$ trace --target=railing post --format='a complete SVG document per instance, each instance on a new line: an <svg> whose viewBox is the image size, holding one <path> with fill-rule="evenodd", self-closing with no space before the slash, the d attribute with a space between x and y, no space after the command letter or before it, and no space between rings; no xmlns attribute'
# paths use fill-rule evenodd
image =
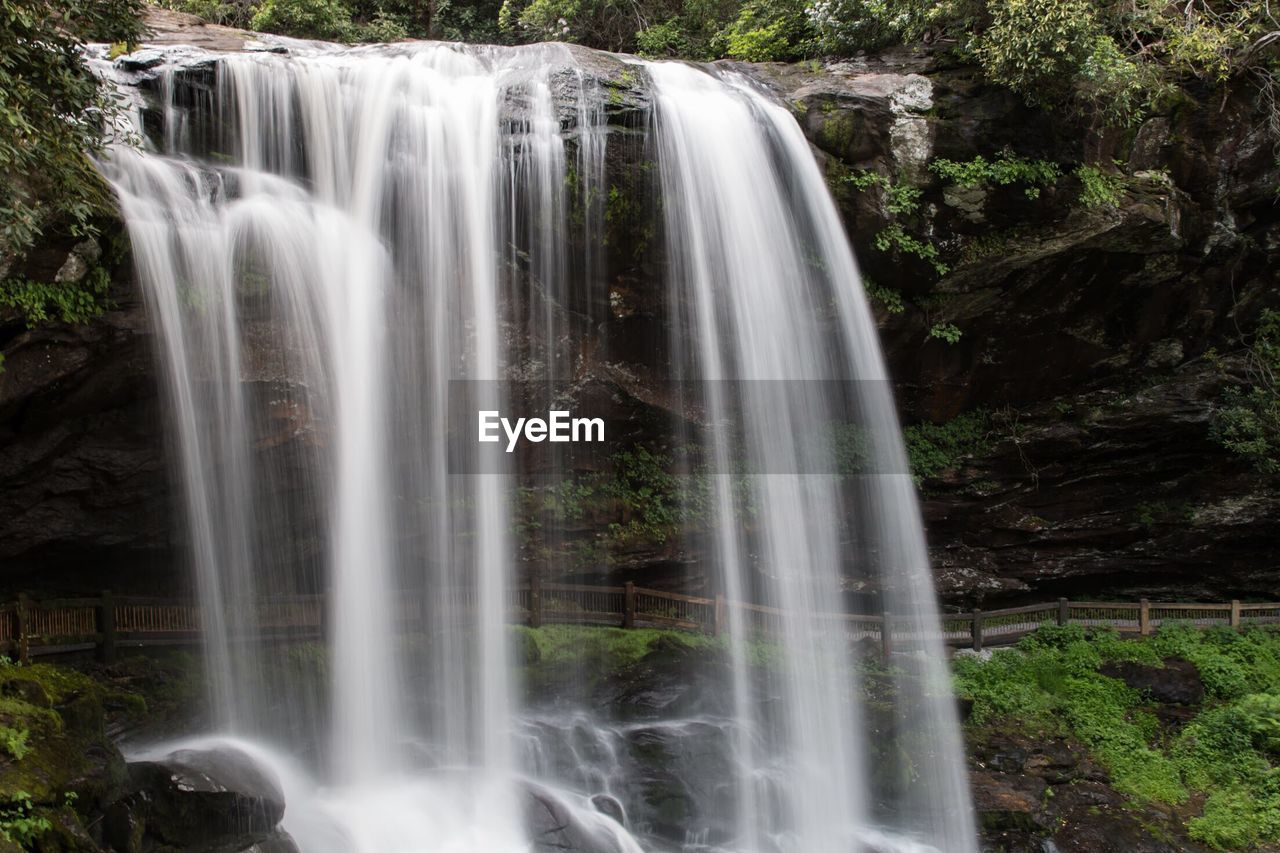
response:
<svg viewBox="0 0 1280 853"><path fill-rule="evenodd" d="M543 607L542 584L540 576L534 573L530 580L530 627L539 629L542 625L543 615Z"/></svg>
<svg viewBox="0 0 1280 853"><path fill-rule="evenodd" d="M624 586L624 610L622 627L629 629L635 627L636 611L636 594L634 582L627 581Z"/></svg>
<svg viewBox="0 0 1280 853"><path fill-rule="evenodd" d="M31 600L27 593L23 592L18 595L17 617L18 637L18 659L21 664L29 664L29 629Z"/></svg>
<svg viewBox="0 0 1280 853"><path fill-rule="evenodd" d="M101 594L101 601L98 607L98 632L101 636L98 651L99 660L106 663L113 663L116 659L116 630L114 600L110 590L104 590Z"/></svg>
<svg viewBox="0 0 1280 853"><path fill-rule="evenodd" d="M726 612L726 604L723 594L717 594L715 597L713 619L713 636L720 636L727 632Z"/></svg>
<svg viewBox="0 0 1280 853"><path fill-rule="evenodd" d="M893 650L892 632L890 612L884 611L882 616L881 629L881 638L882 654L886 661L890 658Z"/></svg>
<svg viewBox="0 0 1280 853"><path fill-rule="evenodd" d="M971 629L972 647L974 651L982 651L983 647L983 627L982 612L980 608L975 608L972 613L971 620Z"/></svg>
<svg viewBox="0 0 1280 853"><path fill-rule="evenodd" d="M1230 604L1231 604L1229 624L1232 628L1239 628L1241 624L1241 601L1233 599Z"/></svg>
<svg viewBox="0 0 1280 853"><path fill-rule="evenodd" d="M1147 636L1151 634L1150 613L1150 604L1148 600L1144 598L1139 601L1139 633L1143 636Z"/></svg>
<svg viewBox="0 0 1280 853"><path fill-rule="evenodd" d="M1058 599L1057 623L1060 627L1069 624L1069 600L1063 596Z"/></svg>

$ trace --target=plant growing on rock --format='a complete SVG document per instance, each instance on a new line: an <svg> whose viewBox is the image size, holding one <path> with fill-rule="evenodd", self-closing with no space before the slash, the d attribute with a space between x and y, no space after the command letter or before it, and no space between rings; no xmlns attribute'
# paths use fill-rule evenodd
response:
<svg viewBox="0 0 1280 853"><path fill-rule="evenodd" d="M109 119L117 105L85 63L82 50L86 39L134 44L142 37L142 0L72 0L56 3L49 0L0 0L0 41L6 45L4 62L0 63L0 183L0 270L11 268L47 229L57 228L81 237L97 232L96 218L110 209L110 194L87 155L100 151L111 138Z"/></svg>
<svg viewBox="0 0 1280 853"><path fill-rule="evenodd" d="M937 245L932 242L915 236L906 230L904 220L908 221L918 212L923 191L918 188L870 170L859 170L846 176L845 180L861 193L875 189L880 195L882 207L888 224L873 237L873 245L878 250L917 258L929 264L938 276L944 276L951 270L943 260Z"/></svg>
<svg viewBox="0 0 1280 853"><path fill-rule="evenodd" d="M955 466L965 458L983 453L991 448L991 416L984 410L976 410L958 416L943 424L923 423L904 427L903 435L912 476L918 485L925 480Z"/></svg>
<svg viewBox="0 0 1280 853"><path fill-rule="evenodd" d="M1252 341L1245 351L1244 367L1245 381L1224 390L1213 412L1210 431L1211 437L1228 450L1247 459L1259 473L1270 475L1280 473L1280 312L1266 308L1261 314Z"/></svg>
<svg viewBox="0 0 1280 853"><path fill-rule="evenodd" d="M34 844L37 839L52 829L52 823L46 816L35 814L30 793L20 791L13 794L6 803L0 804L0 835L9 841L27 848Z"/></svg>
<svg viewBox="0 0 1280 853"><path fill-rule="evenodd" d="M1116 207L1123 198L1127 180L1123 175L1102 170L1098 165L1084 164L1076 169L1073 174L1081 184L1080 203L1088 208L1097 208Z"/></svg>
<svg viewBox="0 0 1280 853"><path fill-rule="evenodd" d="M1018 156L1006 150L999 153L993 162L979 155L969 161L957 162L942 157L931 162L929 168L943 179L962 187L973 187L991 185L1003 186L1024 184L1024 193L1029 200L1039 198L1042 189L1053 186L1062 174L1057 164L1042 160L1029 160Z"/></svg>

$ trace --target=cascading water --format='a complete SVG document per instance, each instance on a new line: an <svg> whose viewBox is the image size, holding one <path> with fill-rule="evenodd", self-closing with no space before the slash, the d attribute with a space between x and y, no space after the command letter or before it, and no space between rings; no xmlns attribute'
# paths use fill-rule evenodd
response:
<svg viewBox="0 0 1280 853"><path fill-rule="evenodd" d="M727 599L776 608L778 665L761 678L754 664L754 609L727 607L730 710L657 723L663 738L709 745L673 762L722 752L722 771L700 789L716 819L686 818L685 848L751 851L974 850L974 835L921 526L874 330L842 227L802 134L788 113L742 78L681 65L624 62L556 45L507 50L424 44L352 49L291 43L292 55L218 55L214 79L193 86L191 54L177 53L160 73L164 128L158 150L114 149L103 167L118 192L158 337L204 628L215 725L280 774L289 800L284 824L304 851L528 850L520 789L562 804L601 851L642 849L617 823L592 810L580 795L608 791L632 814L645 812L629 750L656 727L604 723L586 707L548 718L517 707L507 627L517 550L511 534L515 470L480 472L477 452L451 433L452 381L467 380L479 409L509 405L499 378L553 384L579 375L588 335L605 362L613 297L606 259L610 98L618 97L593 63L607 62L653 98L647 121L626 129L654 160L671 340L658 343L706 412L711 514L708 570ZM876 779L859 704L859 658L832 619L848 564L850 518L858 557L852 570L877 580L899 631L894 674L904 778ZM281 670L251 634L267 610L316 591L326 594L329 692ZM878 474L845 483L804 440L837 414L834 386L855 398ZM639 826L647 848L670 846ZM730 471L746 459L745 489Z"/></svg>
<svg viewBox="0 0 1280 853"><path fill-rule="evenodd" d="M871 815L862 721L849 697L858 687L848 644L840 624L815 618L842 597L842 519L856 514L866 522L860 550L894 574L886 585L887 611L912 614L899 699L918 711L917 729L931 741L934 768L909 784L894 819L941 849L971 849L973 832L951 698L945 689L922 693L920 685L945 685L946 668L937 618L922 531L879 348L847 241L806 141L793 118L734 74L717 79L686 65L650 65L658 102L656 120L672 267L670 286L681 338L697 342L681 366L707 384L705 399L712 425L741 424L740 447L724 428L712 428L711 443L721 476L715 477L715 562L727 598L777 607L786 665L774 688L783 710L772 709L772 755L757 749L761 705L748 689L744 648L733 645L735 714L742 728L737 751L749 783L739 786L737 827L749 850L781 837L786 849L818 851L855 850ZM875 475L863 478L861 495L844 495L834 469L811 443L836 416L828 391L844 379L868 439ZM732 450L745 454L752 470L747 501L756 508L754 530L747 531L729 472ZM730 607L730 634L749 636L746 612ZM770 771L779 753L791 766L780 778Z"/></svg>

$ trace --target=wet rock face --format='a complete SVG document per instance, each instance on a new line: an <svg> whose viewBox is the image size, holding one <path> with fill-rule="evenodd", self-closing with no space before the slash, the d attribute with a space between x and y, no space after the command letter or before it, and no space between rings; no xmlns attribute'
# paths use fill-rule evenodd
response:
<svg viewBox="0 0 1280 853"><path fill-rule="evenodd" d="M895 312L873 299L904 422L941 424L974 409L1007 414L981 450L957 459L921 486L935 567L943 596L958 602L1114 595L1168 598L1274 596L1274 574L1265 555L1280 547L1280 531L1264 520L1277 511L1277 480L1259 475L1209 439L1210 416L1227 374L1239 372L1235 357L1264 307L1276 307L1280 213L1271 200L1280 175L1258 106L1248 91L1145 121L1131 140L1093 135L1065 115L1029 111L1008 94L984 85L972 69L936 67L929 57L890 52L856 61L750 69L791 106L819 153L867 279L901 297L906 309ZM1019 186L957 186L918 166L920 159L991 160L1003 149L1058 164L1064 176L1031 200ZM865 168L922 191L910 229L939 248L951 269L941 277L919 258L879 250L874 241L889 221L883 192L859 190L846 178ZM1076 164L1121 160L1127 176L1114 204L1083 205ZM934 323L951 323L963 333L955 344L930 336ZM929 80L928 98L912 96L917 77ZM902 122L912 123L913 147L901 144ZM1223 370L1208 363L1211 350L1225 359Z"/></svg>
<svg viewBox="0 0 1280 853"><path fill-rule="evenodd" d="M122 281L111 290L115 308L88 325L51 325L28 330L19 318L0 317L0 344L5 358L0 377L0 561L5 565L4 584L93 589L147 577L153 569L172 576L170 506L148 325L137 295L125 283L129 274L121 270ZM81 255L75 248L64 256L55 252L48 265L65 270Z"/></svg>

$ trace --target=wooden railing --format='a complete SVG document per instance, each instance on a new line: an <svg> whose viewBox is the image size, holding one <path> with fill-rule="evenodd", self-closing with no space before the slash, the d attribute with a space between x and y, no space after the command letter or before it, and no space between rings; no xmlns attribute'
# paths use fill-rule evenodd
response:
<svg viewBox="0 0 1280 853"><path fill-rule="evenodd" d="M819 613L809 617L816 622L835 623L849 641L878 643L885 653L926 640L974 648L1009 644L1044 625L1107 626L1129 634L1147 635L1163 625L1178 623L1201 628L1280 624L1280 603L1190 603L1059 601L993 610L942 614L939 633L922 627L909 617L886 614ZM15 602L0 603L0 653L24 661L38 655L92 650L105 660L113 660L119 647L199 643L204 628L200 606L191 600L114 596L106 591L97 598L37 600L22 594ZM653 627L722 634L735 625L750 633L764 636L806 628L778 608L715 597L693 596L640 587L540 583L508 588L506 621L536 627L552 623L587 624L628 628ZM326 635L326 600L321 594L263 598L247 608L235 609L238 625L252 625L245 636L232 636L232 640L318 639ZM400 631L428 630L445 618L470 618L477 606L476 589L399 593L391 616Z"/></svg>

